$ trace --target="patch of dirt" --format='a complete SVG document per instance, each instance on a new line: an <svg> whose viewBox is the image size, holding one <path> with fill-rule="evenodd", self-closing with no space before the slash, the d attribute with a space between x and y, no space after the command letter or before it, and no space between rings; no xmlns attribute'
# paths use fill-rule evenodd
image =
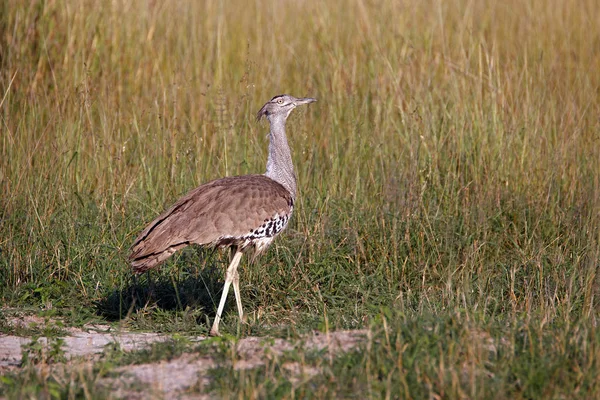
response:
<svg viewBox="0 0 600 400"><path fill-rule="evenodd" d="M71 335L60 338L65 341L62 347L67 358L71 358L77 356L89 356L102 353L107 345L113 343L118 343L123 351L128 351L141 350L153 343L168 340L168 336L151 333L105 332L95 331L94 330L86 331L74 328L70 328L66 331ZM24 347L32 342L32 338L4 335L0 335L0 373L3 367L19 366L21 363L22 354ZM38 339L45 347L49 342L47 338L43 337Z"/></svg>
<svg viewBox="0 0 600 400"><path fill-rule="evenodd" d="M208 371L219 366L215 358L193 352L184 354L170 360L136 365L129 365L112 369L109 376L101 379L97 383L100 388L104 388L117 398L142 399L153 397L198 399L211 398L207 395L193 395L185 393L190 387L202 389L210 383ZM235 352L227 363L237 370L255 368L265 364L269 360L283 355L286 351L299 350L307 350L326 351L331 358L337 353L350 351L364 341L368 331L333 331L327 334L314 333L293 341L276 338L252 337L243 338L236 343ZM168 335L114 331L111 327L102 325L90 325L83 328L61 328L67 335L61 337L66 363L60 363L55 367L68 368L77 365L88 365L102 353L108 344L117 343L123 351L142 350L153 343L170 340ZM16 371L20 368L23 351L32 342L31 338L16 336L0 335L0 374L12 370ZM300 365L296 362L287 362L281 366L288 374L292 384L296 384L320 373L318 368ZM27 328L33 324L38 325L49 324L48 320L35 317L19 317L9 321L11 325ZM52 339L41 338L37 340L46 348ZM202 342L206 337L188 337L191 342Z"/></svg>
<svg viewBox="0 0 600 400"><path fill-rule="evenodd" d="M202 396L185 397L183 392L190 387L204 388L211 382L206 372L219 366L213 358L196 354L185 354L172 360L146 364L125 366L115 369L114 372L122 375L117 378L106 378L101 381L102 386L113 388L113 393L118 397L126 397L130 399L147 398L148 391L135 392L131 390L141 383L152 393L160 393L167 398L175 396L179 398L197 399L210 398ZM277 338L251 337L240 339L236 346L236 356L232 367L237 370L258 368L274 357L280 357L284 352L296 349L311 350L322 350L326 348L332 357L335 353L351 351L359 345L367 335L367 331L340 331L327 334L314 334L295 342ZM282 367L288 372L292 384L296 384L321 372L318 368L303 366L296 362L287 362Z"/></svg>
<svg viewBox="0 0 600 400"><path fill-rule="evenodd" d="M109 389L116 398L140 399L148 398L149 393L156 394L169 398L179 395L191 386L204 387L209 384L208 371L218 365L211 357L203 357L196 354L184 354L172 360L138 365L125 366L114 369L112 375L120 375L117 377L105 378L101 380L100 385ZM134 390L137 388L144 388L141 390Z"/></svg>

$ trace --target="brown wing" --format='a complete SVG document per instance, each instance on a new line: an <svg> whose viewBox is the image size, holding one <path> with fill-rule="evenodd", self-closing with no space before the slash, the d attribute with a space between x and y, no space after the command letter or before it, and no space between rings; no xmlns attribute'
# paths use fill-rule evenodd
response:
<svg viewBox="0 0 600 400"><path fill-rule="evenodd" d="M238 238L246 235L276 215L288 215L293 205L293 200L289 192L279 183L263 175L246 175L219 179L206 183L193 190L181 198L169 209L154 220L136 239L131 249L130 260L134 269L139 272L153 268L181 248L193 243L204 245L216 245L225 238Z"/></svg>

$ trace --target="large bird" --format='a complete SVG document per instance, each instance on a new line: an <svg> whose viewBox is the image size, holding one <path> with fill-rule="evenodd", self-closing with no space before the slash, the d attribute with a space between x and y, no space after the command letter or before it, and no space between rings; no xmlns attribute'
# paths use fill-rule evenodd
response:
<svg viewBox="0 0 600 400"><path fill-rule="evenodd" d="M296 197L296 180L290 150L285 132L286 121L291 112L299 105L315 102L315 98L297 98L285 94L274 97L259 110L257 120L264 116L270 123L268 160L265 173L221 178L201 185L178 200L174 205L151 222L138 237L132 246L129 258L134 271L138 273L147 271L157 266L178 250L192 244L214 247L231 247L234 254L227 269L225 283L215 319L209 334L219 336L219 324L229 289L232 282L240 319L244 318L239 287L239 275L237 270L242 254L253 247L256 255L265 251L275 238L287 225L292 214Z"/></svg>

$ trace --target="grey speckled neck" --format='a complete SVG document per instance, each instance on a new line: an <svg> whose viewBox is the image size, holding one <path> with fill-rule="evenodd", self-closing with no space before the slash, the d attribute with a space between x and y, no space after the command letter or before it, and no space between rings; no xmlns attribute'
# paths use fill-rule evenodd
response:
<svg viewBox="0 0 600 400"><path fill-rule="evenodd" d="M268 116L270 124L269 143L269 152L265 175L279 183L287 189L295 201L296 195L296 179L290 150L285 132L286 119L289 113L286 114L279 114Z"/></svg>

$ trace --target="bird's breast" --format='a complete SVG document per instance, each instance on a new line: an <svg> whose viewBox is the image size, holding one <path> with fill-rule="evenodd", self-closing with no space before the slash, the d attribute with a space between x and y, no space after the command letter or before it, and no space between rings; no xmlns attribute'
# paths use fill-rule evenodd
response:
<svg viewBox="0 0 600 400"><path fill-rule="evenodd" d="M251 247L255 247L255 256L267 249L277 235L284 230L288 223L293 211L293 206L291 206L288 213L276 214L270 218L266 218L261 225L249 230L248 233L235 237L231 236L221 236L214 244L219 247L234 245L238 246L243 250Z"/></svg>
<svg viewBox="0 0 600 400"><path fill-rule="evenodd" d="M262 224L254 229L251 229L249 233L243 238L251 241L266 238L273 238L284 229L285 229L292 214L293 208L290 208L290 212L281 215L277 214L274 217L265 219Z"/></svg>

